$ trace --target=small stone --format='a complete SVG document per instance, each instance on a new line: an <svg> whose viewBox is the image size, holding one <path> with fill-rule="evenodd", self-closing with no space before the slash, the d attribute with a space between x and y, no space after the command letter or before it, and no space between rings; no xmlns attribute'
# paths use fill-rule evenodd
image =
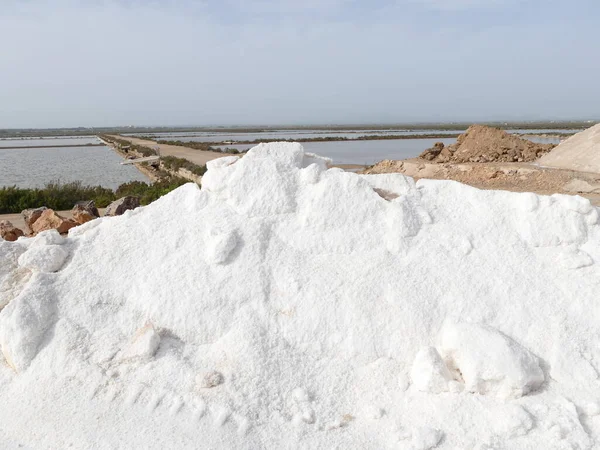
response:
<svg viewBox="0 0 600 450"><path fill-rule="evenodd" d="M10 221L4 220L0 222L0 238L1 238L7 241L16 241L19 237L24 236L24 232L20 229L15 227Z"/></svg>
<svg viewBox="0 0 600 450"><path fill-rule="evenodd" d="M26 232L29 234L33 234L32 226L40 217L44 211L49 209L44 206L38 208L22 210L21 214L25 223Z"/></svg>
<svg viewBox="0 0 600 450"><path fill-rule="evenodd" d="M433 147L430 148L426 150L419 155L419 158L425 159L430 161L435 159L441 153L444 148L444 144L441 142L436 142Z"/></svg>
<svg viewBox="0 0 600 450"><path fill-rule="evenodd" d="M74 220L78 223L82 224L94 219L100 217L100 215L93 201L89 201L87 202L79 202L75 204L71 212Z"/></svg>
<svg viewBox="0 0 600 450"><path fill-rule="evenodd" d="M61 234L65 233L70 229L78 225L78 223L70 219L68 219L60 215L51 209L45 209L39 217L32 225L32 232L36 234L46 230L55 229Z"/></svg>
<svg viewBox="0 0 600 450"><path fill-rule="evenodd" d="M107 216L117 216L122 215L125 211L134 209L140 206L140 201L138 197L131 196L127 196L119 199L111 203L107 208L104 215Z"/></svg>

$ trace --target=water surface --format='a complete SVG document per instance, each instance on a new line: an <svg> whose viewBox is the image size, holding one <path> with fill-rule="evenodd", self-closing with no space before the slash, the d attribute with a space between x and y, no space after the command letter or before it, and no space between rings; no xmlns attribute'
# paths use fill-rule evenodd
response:
<svg viewBox="0 0 600 450"><path fill-rule="evenodd" d="M440 139L409 139L387 140L355 141L306 142L301 143L306 151L331 158L335 164L350 164L371 165L385 159L403 159L415 157L428 148L432 147L437 142L443 142L446 146L455 143L457 139L451 138L444 138ZM255 145L243 144L241 145L228 145L223 147L239 149L240 151L247 150Z"/></svg>
<svg viewBox="0 0 600 450"><path fill-rule="evenodd" d="M5 147L19 147L42 146L79 145L83 146L89 144L98 144L102 142L95 136L84 136L70 137L51 137L7 138L0 139L0 148Z"/></svg>
<svg viewBox="0 0 600 450"><path fill-rule="evenodd" d="M379 130L363 129L336 131L310 130L291 130L281 129L250 133L246 132L169 132L152 134L153 139L160 140L179 140L185 142L211 142L234 141L250 141L266 139L279 139L284 140L291 139L336 138L356 139L362 136L411 136L427 134L452 135L464 133L466 129L444 130ZM529 134L550 134L574 132L574 130L563 129L559 130L537 129L521 129L517 130L506 130L510 133Z"/></svg>
<svg viewBox="0 0 600 450"><path fill-rule="evenodd" d="M0 149L0 186L10 186L14 185L24 188L42 187L49 182L59 181L63 183L75 181L81 181L84 185L101 186L113 189L117 188L120 184L135 180L148 182L150 180L132 165L119 165L123 159L111 149L105 146L89 147Z"/></svg>

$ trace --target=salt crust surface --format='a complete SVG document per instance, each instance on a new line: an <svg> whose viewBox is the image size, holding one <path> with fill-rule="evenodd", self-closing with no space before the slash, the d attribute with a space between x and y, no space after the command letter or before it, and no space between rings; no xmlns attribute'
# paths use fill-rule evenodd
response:
<svg viewBox="0 0 600 450"><path fill-rule="evenodd" d="M585 198L482 191L453 182L413 180L398 174L363 176L327 168L324 159L305 153L299 144L277 143L257 146L242 158L228 157L211 162L201 189L189 183L150 205L119 217L98 219L71 230L65 240L53 232L0 245L0 441L10 448L141 448L572 449L600 448L600 240L597 210Z"/></svg>

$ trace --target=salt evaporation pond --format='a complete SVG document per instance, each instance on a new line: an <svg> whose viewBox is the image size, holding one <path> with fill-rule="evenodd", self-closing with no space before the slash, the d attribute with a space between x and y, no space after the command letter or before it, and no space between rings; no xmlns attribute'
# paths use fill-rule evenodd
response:
<svg viewBox="0 0 600 450"><path fill-rule="evenodd" d="M386 140L342 141L308 142L303 142L302 145L306 151L319 154L332 159L335 164L354 164L371 165L386 159L401 159L412 158L417 156L426 149L431 147L437 142L442 142L446 145L452 144L457 140L453 138L438 138L436 139L408 139ZM226 145L221 148L234 148L240 151L244 151L255 146L257 144L243 144L239 145Z"/></svg>
<svg viewBox="0 0 600 450"><path fill-rule="evenodd" d="M5 149L0 148L0 186L16 186L22 188L42 187L49 182L59 181L63 183L81 181L84 185L101 186L113 189L117 188L120 184L132 181L150 181L141 172L131 165L121 165L122 158L105 146L82 146L76 147Z"/></svg>
<svg viewBox="0 0 600 450"><path fill-rule="evenodd" d="M211 142L234 141L250 141L266 139L280 139L284 140L291 139L336 138L357 139L362 136L411 136L432 134L441 135L455 135L463 133L467 130L465 128L450 130L402 130L390 129L384 130L362 129L334 131L314 130L299 130L279 129L251 132L233 132L229 131L219 132L212 131L208 132L167 132L146 134L156 140L180 140L186 142ZM514 129L516 130L505 130L510 133L537 135L563 133L573 133L580 130L566 129ZM131 136L146 135L142 133L123 134ZM557 138L545 138L556 140Z"/></svg>
<svg viewBox="0 0 600 450"><path fill-rule="evenodd" d="M0 148L25 147L57 146L66 145L64 146L99 144L98 138L94 136L62 136L60 137L39 137L17 138L6 138L0 139Z"/></svg>
<svg viewBox="0 0 600 450"><path fill-rule="evenodd" d="M180 140L186 142L211 142L234 141L251 141L267 139L282 139L280 140L297 139L335 138L356 139L362 136L410 136L428 134L437 134L452 135L461 133L465 130L355 130L333 131L307 130L272 130L274 131L253 132L249 133L221 132L182 132L154 133L149 136L159 140Z"/></svg>
<svg viewBox="0 0 600 450"><path fill-rule="evenodd" d="M185 142L214 142L268 140L277 139L345 138L350 140L340 141L302 142L303 147L308 151L332 158L335 164L350 164L371 165L385 159L403 159L416 157L425 150L431 147L437 142L442 142L446 145L450 145L456 142L455 137L424 139L415 138L401 139L366 140L356 140L362 136L385 136L396 135L408 137L425 134L436 134L453 135L463 133L464 129L452 130L349 130L328 132L320 130L287 130L283 129L252 133L212 132L182 132L156 133L151 135L154 140L179 140ZM534 134L526 138L537 143L549 143L558 144L561 140L556 137L544 137L539 135L550 133L566 133L574 130L507 130L511 133ZM226 144L218 148L233 148L244 152L257 144Z"/></svg>

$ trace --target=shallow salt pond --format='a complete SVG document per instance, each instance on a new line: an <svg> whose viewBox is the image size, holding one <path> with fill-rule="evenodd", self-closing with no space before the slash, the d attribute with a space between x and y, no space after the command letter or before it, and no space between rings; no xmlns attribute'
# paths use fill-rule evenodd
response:
<svg viewBox="0 0 600 450"><path fill-rule="evenodd" d="M411 136L417 134L455 134L464 132L464 130L418 130L414 131L398 130L359 130L327 133L315 131L279 130L275 131L251 133L211 133L205 132L183 133L161 133L153 135L155 139L172 140L180 140L184 142L201 142L234 141L262 139L292 139L342 137L350 140L343 141L301 142L306 151L332 158L335 164L348 164L371 165L385 159L391 159L396 160L416 157L439 141L449 146L457 141L454 137L424 139L420 138L408 139L357 140L358 136L372 135L370 136L402 135ZM555 137L534 136L525 137L533 142L546 144L551 143L558 144L560 139ZM234 148L240 151L247 150L258 144L225 144L218 148ZM552 132L552 130L511 130L510 133L537 133L541 134ZM565 132L569 130L558 130L554 132Z"/></svg>
<svg viewBox="0 0 600 450"><path fill-rule="evenodd" d="M65 146L99 144L100 140L94 136L63 136L59 137L38 137L16 138L4 138L0 139L0 148L25 147L48 146L59 146L63 145Z"/></svg>
<svg viewBox="0 0 600 450"><path fill-rule="evenodd" d="M121 184L131 181L148 181L150 180L132 165L121 165L122 158L108 147L104 146L83 147L0 149L0 186L14 186L25 188L43 187L46 183L58 181L65 183L76 181L81 181L84 185L99 186L115 189Z"/></svg>
<svg viewBox="0 0 600 450"><path fill-rule="evenodd" d="M306 142L301 143L304 148L307 152L315 153L332 159L335 164L348 164L371 165L385 159L403 159L415 157L428 148L432 147L437 142L442 142L446 145L452 144L457 140L453 138L439 138L435 139L408 139L386 140L344 141ZM243 151L255 146L257 144L244 144L240 145L228 145L222 147L233 148Z"/></svg>

